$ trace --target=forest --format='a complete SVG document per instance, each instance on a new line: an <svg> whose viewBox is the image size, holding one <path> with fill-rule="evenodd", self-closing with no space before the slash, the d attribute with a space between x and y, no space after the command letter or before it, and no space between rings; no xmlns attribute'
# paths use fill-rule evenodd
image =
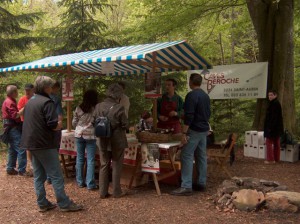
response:
<svg viewBox="0 0 300 224"><path fill-rule="evenodd" d="M287 0L154 0L0 0L0 68L24 63L49 56L122 46L180 40L186 40L201 55L210 62L213 66L268 61L269 66L268 88L277 88L283 111L285 128L292 132L296 139L300 134L298 127L300 123L300 78L300 1ZM262 130L267 99L233 99L231 100L211 100L212 115L210 122L217 139L223 139L231 132L237 132L240 137L240 144L244 141L243 136L245 131L253 129ZM74 75L75 83L75 97L74 108L81 100L83 91L92 88L97 89L102 98L107 84L121 80L125 81L127 85L126 94L131 98L131 108L129 113L130 125L136 124L142 111L151 109L153 103L143 97L144 87L144 76L93 77L78 75ZM0 73L0 102L5 98L5 85L14 83L19 87L21 95L24 84L33 81L41 73L33 72L13 72L9 73ZM184 99L187 92L186 72L176 72L162 78L174 77L179 81L178 92ZM58 74L51 74L56 80L61 80L62 76Z"/></svg>

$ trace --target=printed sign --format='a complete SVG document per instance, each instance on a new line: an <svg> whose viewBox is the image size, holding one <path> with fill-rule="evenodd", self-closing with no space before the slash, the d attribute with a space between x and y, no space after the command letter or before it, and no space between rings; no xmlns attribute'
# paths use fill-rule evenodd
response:
<svg viewBox="0 0 300 224"><path fill-rule="evenodd" d="M159 157L160 153L159 152L159 145L157 144L142 144L141 148L142 158L142 170L143 172L158 173L160 172L159 163Z"/></svg>
<svg viewBox="0 0 300 224"><path fill-rule="evenodd" d="M268 62L259 62L261 63L256 63L236 64L232 65L216 66L212 69L206 70L192 70L188 71L188 83L189 81L190 74L195 73L201 74L203 78L201 88L209 95L211 99L224 99L247 98L265 98L267 90ZM188 84L188 88L190 91L189 84Z"/></svg>
<svg viewBox="0 0 300 224"><path fill-rule="evenodd" d="M161 73L152 73L150 72L145 74L145 97L148 98L157 98L161 96Z"/></svg>
<svg viewBox="0 0 300 224"><path fill-rule="evenodd" d="M102 69L102 74L113 74L115 73L114 62L103 62L101 63Z"/></svg>
<svg viewBox="0 0 300 224"><path fill-rule="evenodd" d="M73 79L69 77L65 77L67 78L63 78L62 83L62 100L65 101L72 101L74 100L73 89Z"/></svg>

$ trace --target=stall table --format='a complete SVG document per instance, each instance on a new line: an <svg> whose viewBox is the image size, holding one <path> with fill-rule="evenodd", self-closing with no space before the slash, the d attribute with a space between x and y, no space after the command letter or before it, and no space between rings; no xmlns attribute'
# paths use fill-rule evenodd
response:
<svg viewBox="0 0 300 224"><path fill-rule="evenodd" d="M155 185L156 191L158 195L161 195L160 187L158 182L165 179L173 176L177 174L177 171L175 165L175 159L176 153L179 149L181 146L181 142L171 142L167 143L150 143L153 144L158 144L158 146L161 152L166 150L167 158L166 157L165 160L159 162L167 161L166 166L171 170L163 173L147 173L147 174L152 176ZM136 169L132 176L129 184L129 188L131 188L131 184L132 184L135 178L135 173L138 173L138 169L140 169L142 161L140 149L138 150L137 159L138 163L137 161ZM145 143L141 143L143 148L143 144L147 144Z"/></svg>
<svg viewBox="0 0 300 224"><path fill-rule="evenodd" d="M166 150L168 153L168 158L170 162L170 169L172 169L168 172L159 174L155 173L152 173L153 180L155 184L157 194L160 195L161 195L160 187L159 186L158 181L160 181L170 177L176 175L177 171L174 162L175 164L175 159L176 153L179 149L181 146L181 142L171 142L169 143L158 143L160 149L162 150Z"/></svg>
<svg viewBox="0 0 300 224"><path fill-rule="evenodd" d="M69 158L71 157L76 157L77 155L77 149L75 141L74 132L75 131L68 132L67 130L63 130L62 133L62 137L59 152L63 168L66 177L69 177L68 169L66 168L70 167L74 167L76 162L74 159ZM136 162L137 150L139 144L136 138L132 134L128 134L127 137L128 144L129 148L125 149L124 158L124 164L131 165L135 166ZM99 152L99 141L97 138L97 141L96 160L100 161ZM65 154L69 157L67 161L65 159Z"/></svg>
<svg viewBox="0 0 300 224"><path fill-rule="evenodd" d="M170 171L163 173L144 173L152 176L153 180L155 184L157 194L161 195L160 187L158 182L165 179L170 177L176 175L176 168L174 164L175 160L176 153L181 146L181 142L171 142L167 143L157 143L159 147L160 151L165 151L168 157L164 159L168 161L167 165L168 164ZM124 158L124 164L134 166L133 171L131 175L128 187L130 189L135 178L137 173L141 173L139 171L141 168L142 159L140 145L141 145L133 135L129 134L127 137L129 148L125 149ZM66 177L69 177L67 167L76 165L74 160L70 164L66 163L64 156L76 156L77 154L74 133L73 131L69 132L66 130L62 130L62 138L59 152ZM99 140L97 140L97 147L98 149L96 153L96 160L99 160Z"/></svg>

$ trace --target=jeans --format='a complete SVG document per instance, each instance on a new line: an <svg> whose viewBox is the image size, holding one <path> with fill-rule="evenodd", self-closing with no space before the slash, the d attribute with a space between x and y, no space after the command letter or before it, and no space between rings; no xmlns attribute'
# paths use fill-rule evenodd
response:
<svg viewBox="0 0 300 224"><path fill-rule="evenodd" d="M37 197L37 203L40 207L45 206L49 204L49 202L46 197L46 193L45 189L44 184L47 178L47 174L51 179L52 183L58 205L61 208L65 208L69 206L71 202L69 198L66 194L64 188L64 180L59 160L58 156L58 152L56 148L54 149L31 150L32 157L32 161L34 176L34 184L35 190Z"/></svg>
<svg viewBox="0 0 300 224"><path fill-rule="evenodd" d="M81 137L82 138L76 138L77 151L76 166L76 180L78 185L82 186L86 182L87 188L90 189L95 188L96 186L94 175L95 171L95 161L96 145L96 141L95 139L87 140ZM86 180L85 182L84 179L84 173L83 175L85 156L85 148L87 152L87 167Z"/></svg>
<svg viewBox="0 0 300 224"><path fill-rule="evenodd" d="M13 170L16 166L16 163L18 159L18 172L21 173L25 173L27 164L26 150L22 149L20 149L21 131L19 127L14 127L9 130L9 143L8 156L7 169L5 170L9 171Z"/></svg>
<svg viewBox="0 0 300 224"><path fill-rule="evenodd" d="M192 188L193 170L193 162L195 157L195 162L197 174L197 180L196 184L199 185L206 186L207 164L206 146L207 136L207 132L197 132L189 129L187 136L188 140L187 144L183 148L181 154L181 162L182 166L181 173L181 178L182 180L181 187L186 188Z"/></svg>

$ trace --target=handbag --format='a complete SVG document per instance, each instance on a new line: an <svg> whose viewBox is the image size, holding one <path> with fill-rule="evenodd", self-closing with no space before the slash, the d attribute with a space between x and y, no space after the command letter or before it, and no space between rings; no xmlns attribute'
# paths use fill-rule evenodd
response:
<svg viewBox="0 0 300 224"><path fill-rule="evenodd" d="M5 129L4 127L1 131L0 135L0 139L3 143L8 144L9 142L9 129L7 126Z"/></svg>
<svg viewBox="0 0 300 224"><path fill-rule="evenodd" d="M108 117L108 115L110 111L116 104L115 104L111 106L105 116L103 116L96 118L94 128L95 126L95 136L97 137L108 138L112 136L112 130L111 123Z"/></svg>

